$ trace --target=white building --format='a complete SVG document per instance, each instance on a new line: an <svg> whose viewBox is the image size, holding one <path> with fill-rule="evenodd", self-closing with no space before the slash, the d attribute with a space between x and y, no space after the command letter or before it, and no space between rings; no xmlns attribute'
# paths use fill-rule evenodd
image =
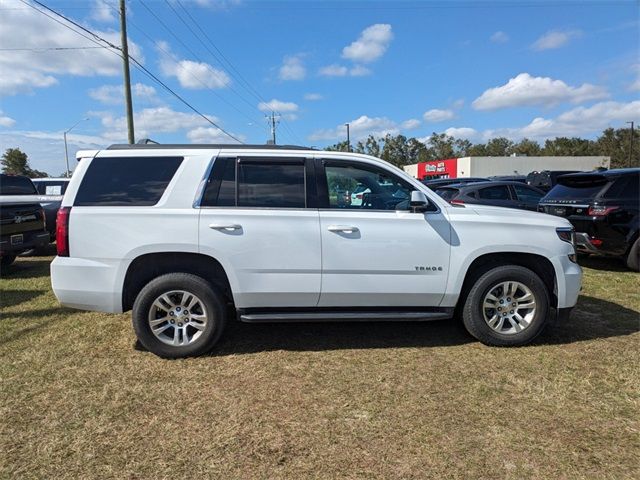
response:
<svg viewBox="0 0 640 480"><path fill-rule="evenodd" d="M526 175L533 171L554 170L565 170L590 171L600 167L609 168L610 164L610 157L604 156L503 156L485 157L475 156L431 161L408 165L403 167L406 172L418 179L435 178L486 177L500 175Z"/></svg>

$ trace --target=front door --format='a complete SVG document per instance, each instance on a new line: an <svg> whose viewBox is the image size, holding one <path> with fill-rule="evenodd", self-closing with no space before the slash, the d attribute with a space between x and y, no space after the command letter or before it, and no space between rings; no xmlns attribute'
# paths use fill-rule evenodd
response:
<svg viewBox="0 0 640 480"><path fill-rule="evenodd" d="M435 205L432 212L414 213L409 208L410 193L416 188L394 173L365 162L338 160L320 160L318 164L319 183L320 211L320 228L322 240L322 285L319 306L390 307L439 306L445 290L448 272L450 249L450 227L448 221ZM362 198L353 197L352 192L362 192Z"/></svg>
<svg viewBox="0 0 640 480"><path fill-rule="evenodd" d="M308 205L308 187L314 187L307 177L313 166L310 160L291 158L217 158L202 200L199 224L199 236L200 252L218 259L227 272L237 308L266 307L314 307L318 303L321 275L321 255L318 210Z"/></svg>

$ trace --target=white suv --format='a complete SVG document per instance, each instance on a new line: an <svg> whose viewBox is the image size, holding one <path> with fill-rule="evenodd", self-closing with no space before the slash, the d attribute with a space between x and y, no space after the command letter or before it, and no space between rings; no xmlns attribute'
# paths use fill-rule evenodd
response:
<svg viewBox="0 0 640 480"><path fill-rule="evenodd" d="M502 346L523 345L538 335L552 317L567 315L578 299L582 272L575 259L572 228L568 220L543 214L479 205L451 206L403 171L373 157L349 153L319 151L299 147L207 145L116 145L105 150L78 152L79 163L62 202L57 225L57 256L51 268L53 290L63 306L117 313L133 309L133 326L142 345L159 356L171 358L196 355L209 351L220 338L231 311L243 322L390 320L433 320L461 316L468 331L483 343ZM345 203L342 191L352 191L360 183L369 190L360 205Z"/></svg>

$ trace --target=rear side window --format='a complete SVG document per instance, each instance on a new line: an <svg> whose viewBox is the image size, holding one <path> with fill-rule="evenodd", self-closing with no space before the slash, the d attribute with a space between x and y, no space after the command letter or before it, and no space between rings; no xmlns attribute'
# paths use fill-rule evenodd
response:
<svg viewBox="0 0 640 480"><path fill-rule="evenodd" d="M478 190L478 196L480 199L499 200L510 200L509 192L507 187L503 185L498 185L500 186L495 186L483 188Z"/></svg>
<svg viewBox="0 0 640 480"><path fill-rule="evenodd" d="M33 183L35 184L39 194L44 195L64 195L69 182L63 181L37 181Z"/></svg>
<svg viewBox="0 0 640 480"><path fill-rule="evenodd" d="M519 200L529 203L538 203L543 196L541 193L534 190L523 185L512 185Z"/></svg>
<svg viewBox="0 0 640 480"><path fill-rule="evenodd" d="M216 163L202 200L201 206L228 206L274 208L306 208L305 167L303 161L251 160L228 158L219 158Z"/></svg>
<svg viewBox="0 0 640 480"><path fill-rule="evenodd" d="M118 157L116 158L94 158L83 178L74 202L76 206L153 206L159 201L182 161L184 157Z"/></svg>
<svg viewBox="0 0 640 480"><path fill-rule="evenodd" d="M440 188L436 190L436 192L440 197L447 201L449 201L453 198L458 194L458 190L449 188Z"/></svg>
<svg viewBox="0 0 640 480"><path fill-rule="evenodd" d="M640 177L636 175L627 176L618 178L607 190L603 196L603 198L611 199L620 198L638 198L639 194L639 187Z"/></svg>
<svg viewBox="0 0 640 480"><path fill-rule="evenodd" d="M37 193L36 188L29 178L21 176L6 175L2 174L0 178L0 195L32 195Z"/></svg>

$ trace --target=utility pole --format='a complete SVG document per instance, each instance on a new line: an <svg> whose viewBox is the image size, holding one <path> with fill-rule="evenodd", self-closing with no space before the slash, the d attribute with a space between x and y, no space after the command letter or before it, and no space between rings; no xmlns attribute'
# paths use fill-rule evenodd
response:
<svg viewBox="0 0 640 480"><path fill-rule="evenodd" d="M633 156L634 136L634 121L630 121L632 122L625 122L629 124L630 124L630 139L629 158L629 167L633 167Z"/></svg>
<svg viewBox="0 0 640 480"><path fill-rule="evenodd" d="M120 15L121 37L122 56L123 56L124 89L128 136L128 143L131 144L135 143L132 100L130 78L130 72L128 48L126 25L126 21L125 0L120 0Z"/></svg>
<svg viewBox="0 0 640 480"><path fill-rule="evenodd" d="M276 116L274 111L272 111L270 116L267 117L270 123L271 135L271 141L274 146L276 143L276 126L280 122L276 120Z"/></svg>
<svg viewBox="0 0 640 480"><path fill-rule="evenodd" d="M351 152L350 138L350 125L349 123L345 123L347 134L347 151L350 152Z"/></svg>

